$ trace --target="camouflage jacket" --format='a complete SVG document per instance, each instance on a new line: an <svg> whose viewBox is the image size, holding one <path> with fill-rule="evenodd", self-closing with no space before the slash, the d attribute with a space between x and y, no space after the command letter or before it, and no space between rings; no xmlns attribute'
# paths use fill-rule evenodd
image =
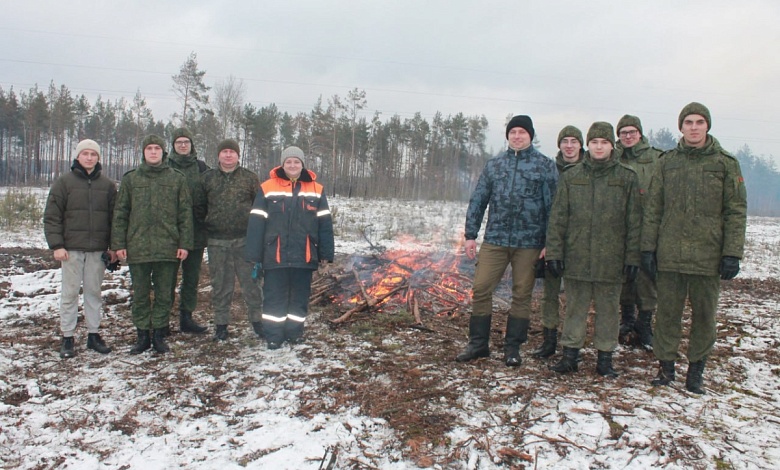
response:
<svg viewBox="0 0 780 470"><path fill-rule="evenodd" d="M210 169L203 160L198 160L194 148L191 154L187 155L178 154L175 150L172 150L168 157L168 162L169 166L183 173L186 177L193 203L194 248L199 249L204 248L207 243L207 232L205 224L206 206L205 197L203 193L201 174L202 174Z"/></svg>
<svg viewBox="0 0 780 470"><path fill-rule="evenodd" d="M613 151L609 161L595 163L586 152L583 162L566 171L562 176L553 205L547 237L546 260L564 260L564 277L584 281L622 283L624 265L640 266L639 242L641 209L639 199L638 179L635 171L617 161L617 152Z"/></svg>
<svg viewBox="0 0 780 470"><path fill-rule="evenodd" d="M663 152L651 146L646 137L642 136L642 139L632 147L624 149L618 141L616 148L621 151L620 162L629 166L637 172L639 183L640 192L644 194L649 186L653 174L660 157Z"/></svg>
<svg viewBox="0 0 780 470"><path fill-rule="evenodd" d="M193 250L192 202L186 178L182 173L169 167L165 158L160 166L154 167L147 165L144 160L138 168L125 173L121 182L114 214L112 233L112 250L127 249L128 264L164 261L175 261L178 248Z"/></svg>
<svg viewBox="0 0 780 470"><path fill-rule="evenodd" d="M260 187L259 177L253 172L240 166L231 172L225 172L218 168L209 170L202 175L203 185L207 206L207 213L205 221L209 239L233 240L246 237L249 214Z"/></svg>
<svg viewBox="0 0 780 470"><path fill-rule="evenodd" d="M573 163L566 162L561 151L559 150L556 156L555 161L558 171L559 175L566 170L579 163L582 162L585 152L584 150L581 150L577 161Z"/></svg>
<svg viewBox="0 0 780 470"><path fill-rule="evenodd" d="M89 252L104 251L109 248L111 233L111 224L116 196L116 187L113 181L101 174L101 166L99 162L89 176L78 161L74 160L70 172L59 177L51 187L44 212L44 232L49 248L55 250L61 248Z"/></svg>
<svg viewBox="0 0 780 470"><path fill-rule="evenodd" d="M715 138L708 135L704 148L693 148L685 146L681 140L675 149L664 154L653 176L647 196L641 235L641 251L657 252L658 270L697 275L717 275L721 257L726 256L742 258L744 249L747 213L747 197L744 181L738 161L723 149Z"/></svg>
<svg viewBox="0 0 780 470"><path fill-rule="evenodd" d="M558 179L558 172L554 161L539 152L531 146L523 151L508 150L502 155L491 159L486 163L470 199L466 216L465 237L468 241L476 239L486 210L489 206L488 220L485 231L484 242L499 246L518 248L544 248L548 218Z"/></svg>

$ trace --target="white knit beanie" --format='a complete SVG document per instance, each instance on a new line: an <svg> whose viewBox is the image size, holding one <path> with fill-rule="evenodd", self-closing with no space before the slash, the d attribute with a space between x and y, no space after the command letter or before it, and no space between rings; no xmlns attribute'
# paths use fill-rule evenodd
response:
<svg viewBox="0 0 780 470"><path fill-rule="evenodd" d="M305 166L304 158L304 154L303 150L296 146L291 146L286 148L282 151L281 158L281 164L283 165L287 158L298 158L303 166Z"/></svg>
<svg viewBox="0 0 780 470"><path fill-rule="evenodd" d="M83 151L88 149L93 150L98 153L98 157L100 157L100 148L98 144L94 140L88 139L84 139L78 143L75 153L76 157Z"/></svg>

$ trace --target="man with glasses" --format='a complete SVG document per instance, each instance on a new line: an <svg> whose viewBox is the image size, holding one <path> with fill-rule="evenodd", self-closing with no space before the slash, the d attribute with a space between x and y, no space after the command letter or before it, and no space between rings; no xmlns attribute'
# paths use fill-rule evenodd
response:
<svg viewBox="0 0 780 470"><path fill-rule="evenodd" d="M170 167L179 171L186 176L193 204L194 249L190 251L186 259L181 262L182 282L181 280L179 307L180 311L180 331L186 333L202 334L208 329L198 324L193 318L193 312L197 304L198 285L203 257L208 238L205 223L206 209L201 177L200 175L209 169L204 161L197 159L197 152L194 147L192 132L186 128L178 128L173 131L172 136L173 149L168 159ZM178 268L173 275L178 278ZM174 291L177 279L173 280Z"/></svg>
<svg viewBox="0 0 780 470"><path fill-rule="evenodd" d="M645 350L652 351L652 317L657 305L657 294L656 283L645 274L641 272L634 282L624 282L620 298L621 310L621 318L620 337L622 343L631 343L631 334L635 333L638 341ZM641 121L638 117L626 114L617 123L618 141L616 147L623 152L619 161L629 166L637 172L639 183L640 194L644 194L647 190L653 173L662 151L652 147L643 133ZM639 310L638 319L636 315L637 306Z"/></svg>

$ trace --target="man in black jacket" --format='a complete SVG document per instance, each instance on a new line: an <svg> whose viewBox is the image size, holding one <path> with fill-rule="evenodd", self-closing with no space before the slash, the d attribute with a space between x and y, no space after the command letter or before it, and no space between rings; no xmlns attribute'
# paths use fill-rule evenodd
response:
<svg viewBox="0 0 780 470"><path fill-rule="evenodd" d="M51 187L44 214L44 231L49 248L53 250L54 258L62 263L62 288L60 309L62 337L60 357L67 358L75 356L74 335L77 323L79 290L83 287L84 303L84 314L88 330L87 348L105 354L111 352L98 333L102 314L101 286L105 267L102 256L109 248L111 224L116 193L115 183L101 174L100 149L95 141L86 138L77 145L75 158L70 172L59 177ZM116 262L116 253L108 251L111 262Z"/></svg>

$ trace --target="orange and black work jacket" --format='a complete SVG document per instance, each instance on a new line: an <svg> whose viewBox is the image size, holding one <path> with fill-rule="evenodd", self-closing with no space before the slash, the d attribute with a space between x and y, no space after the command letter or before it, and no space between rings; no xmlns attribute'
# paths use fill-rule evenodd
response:
<svg viewBox="0 0 780 470"><path fill-rule="evenodd" d="M323 186L315 182L316 174L304 168L298 180L293 183L286 175L282 167L279 166L270 171L270 179L262 183L251 210L247 230L246 257L249 262L261 262L264 270L283 268L299 268L316 270L320 260L332 262L334 258L334 244L333 223Z"/></svg>

